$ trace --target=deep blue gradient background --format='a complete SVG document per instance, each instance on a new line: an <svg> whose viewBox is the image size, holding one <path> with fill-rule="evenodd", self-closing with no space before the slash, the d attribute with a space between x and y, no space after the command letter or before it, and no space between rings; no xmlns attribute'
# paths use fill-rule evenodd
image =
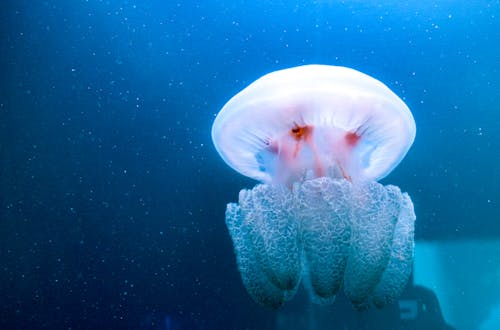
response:
<svg viewBox="0 0 500 330"><path fill-rule="evenodd" d="M500 99L500 1L426 1L366 3L362 1L191 1L1 1L0 6L0 263L0 328L180 328L261 328L273 325L273 313L256 306L245 292L236 269L231 242L224 223L225 203L236 200L239 189L255 185L224 165L211 144L210 131L215 114L230 97L264 73L292 66L315 63L349 66L380 79L407 102L417 122L417 138L407 157L384 182L396 184L412 196L417 212L416 240L455 240L470 238L500 237L500 114L497 109Z"/></svg>

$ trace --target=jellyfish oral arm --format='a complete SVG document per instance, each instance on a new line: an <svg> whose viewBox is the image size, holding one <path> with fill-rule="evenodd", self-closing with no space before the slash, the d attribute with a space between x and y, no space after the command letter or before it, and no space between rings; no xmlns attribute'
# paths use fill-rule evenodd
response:
<svg viewBox="0 0 500 330"><path fill-rule="evenodd" d="M226 223L232 238L242 280L251 297L259 304L274 309L293 297L301 280L308 291L313 302L320 304L331 304L341 287L356 308L361 309L371 305L381 307L392 302L401 294L411 273L414 247L413 238L415 215L410 197L394 186L384 186L375 182L360 185L356 185L346 180L323 177L293 184L292 190L279 185L258 185L251 190L240 191L239 203L227 204Z"/></svg>

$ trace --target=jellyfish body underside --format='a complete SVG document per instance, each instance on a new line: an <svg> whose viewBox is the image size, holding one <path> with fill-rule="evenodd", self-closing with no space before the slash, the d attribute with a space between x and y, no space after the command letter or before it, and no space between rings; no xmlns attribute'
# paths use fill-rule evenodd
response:
<svg viewBox="0 0 500 330"><path fill-rule="evenodd" d="M239 203L227 204L226 223L232 239L242 280L249 294L257 303L275 309L293 297L301 281L309 293L313 302L320 304L331 304L340 288L356 308L361 309L373 305L381 307L397 298L405 287L412 269L414 241L413 237L415 216L412 203L408 195L394 186L384 186L375 182L353 185L349 180L322 177L295 183L291 189L283 185L261 184L250 190L240 190Z"/></svg>

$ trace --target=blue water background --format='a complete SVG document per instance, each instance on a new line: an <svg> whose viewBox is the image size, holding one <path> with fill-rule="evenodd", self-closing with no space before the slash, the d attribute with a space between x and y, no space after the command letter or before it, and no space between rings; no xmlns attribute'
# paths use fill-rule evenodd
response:
<svg viewBox="0 0 500 330"><path fill-rule="evenodd" d="M417 214L416 239L423 241L500 238L500 111L500 38L500 1L164 1L58 1L0 1L0 303L0 328L142 328L171 329L261 328L273 324L273 314L252 303L244 290L236 269L232 245L224 223L225 204L236 200L239 189L255 185L226 166L211 145L210 130L215 115L231 96L265 73L292 66L314 63L348 66L378 78L405 100L413 113L418 127L415 144L399 167L382 182L396 184L412 196Z"/></svg>

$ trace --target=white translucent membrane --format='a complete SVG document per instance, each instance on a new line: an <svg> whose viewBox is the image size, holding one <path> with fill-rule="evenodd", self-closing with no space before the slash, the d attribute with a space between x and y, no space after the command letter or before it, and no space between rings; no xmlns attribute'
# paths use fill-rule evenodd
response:
<svg viewBox="0 0 500 330"><path fill-rule="evenodd" d="M291 189L281 185L259 184L251 190L241 190L238 203L227 204L226 223L233 241L239 269L244 285L253 299L260 304L272 308L277 308L293 297L301 280L310 293L313 303L327 304L332 302L341 287L356 308L363 308L373 304L380 307L391 302L401 294L411 273L413 259L415 215L410 197L406 193L402 193L398 187L371 182L355 185L344 179L322 177L295 183Z"/></svg>
<svg viewBox="0 0 500 330"><path fill-rule="evenodd" d="M401 161L411 146L416 134L416 126L410 110L400 98L381 82L370 76L349 68L324 65L305 65L270 73L258 79L229 100L218 114L212 127L212 138L215 148L226 163L241 174L265 183L292 184L305 171L316 170L316 177L325 176L326 169L340 167L337 177L349 177L357 181L377 181L389 174ZM294 129L302 129L301 133L295 134Z"/></svg>

